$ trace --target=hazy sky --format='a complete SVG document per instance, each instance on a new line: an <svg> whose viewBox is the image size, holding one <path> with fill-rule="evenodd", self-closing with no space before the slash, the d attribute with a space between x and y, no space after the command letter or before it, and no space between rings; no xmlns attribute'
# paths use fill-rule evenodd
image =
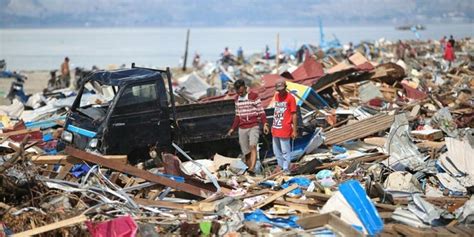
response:
<svg viewBox="0 0 474 237"><path fill-rule="evenodd" d="M317 24L318 16L322 18L326 25L373 25L382 24L387 25L457 23L474 23L474 0L311 0L169 0L0 0L0 27L95 27L110 26L114 27L135 26L182 26L186 27L227 26L313 26Z"/></svg>

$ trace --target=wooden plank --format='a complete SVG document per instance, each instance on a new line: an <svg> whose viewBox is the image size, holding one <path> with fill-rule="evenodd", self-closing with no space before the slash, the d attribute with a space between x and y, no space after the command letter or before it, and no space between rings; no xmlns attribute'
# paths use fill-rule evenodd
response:
<svg viewBox="0 0 474 237"><path fill-rule="evenodd" d="M184 210L185 208L185 204L170 202L169 201L153 200L140 198L136 198L135 196L134 200L137 204L147 206L154 206L167 208L172 209Z"/></svg>
<svg viewBox="0 0 474 237"><path fill-rule="evenodd" d="M269 193L273 193L275 192L269 189L264 189L262 190L254 191L250 193L248 193L242 196L238 197L236 197L236 199L240 199L241 200L257 196L264 195Z"/></svg>
<svg viewBox="0 0 474 237"><path fill-rule="evenodd" d="M432 130L411 131L410 134L414 137L418 139L427 140L431 141L438 140L444 137L443 132L440 130L436 129L432 129Z"/></svg>
<svg viewBox="0 0 474 237"><path fill-rule="evenodd" d="M33 156L31 159L34 164L63 164L61 165L70 164L75 164L80 163L83 161L82 160L71 156L63 155L46 155L44 156ZM111 160L122 164L126 164L127 162L127 156L125 155L108 155L106 156L101 156L105 159Z"/></svg>
<svg viewBox="0 0 474 237"><path fill-rule="evenodd" d="M394 205L379 203L375 203L375 206L379 208L381 208L387 210L394 211L396 210L398 206Z"/></svg>
<svg viewBox="0 0 474 237"><path fill-rule="evenodd" d="M40 128L34 128L32 129L26 129L15 131L4 133L0 133L0 138L7 138L11 136L25 134L29 133L34 132L40 131Z"/></svg>
<svg viewBox="0 0 474 237"><path fill-rule="evenodd" d="M332 196L331 195L325 194L324 193L312 192L304 191L304 195L309 198L313 198L326 202L324 201L330 200L328 199Z"/></svg>
<svg viewBox="0 0 474 237"><path fill-rule="evenodd" d="M82 160L98 164L105 167L118 171L132 175L146 180L152 182L160 184L198 196L205 198L213 194L214 192L185 183L180 183L171 179L156 175L150 172L143 170L137 168L133 166L122 164L104 158L100 156L82 151L69 146L65 150L67 154L73 156Z"/></svg>
<svg viewBox="0 0 474 237"><path fill-rule="evenodd" d="M309 205L305 204L298 204L285 201L281 200L275 200L274 203L280 205L286 206L287 208L295 210L301 213L318 213L317 207Z"/></svg>
<svg viewBox="0 0 474 237"><path fill-rule="evenodd" d="M359 52L357 51L348 58L350 62L357 66L361 65L365 63L371 63ZM380 68L379 70L381 70ZM385 71L384 69L383 71Z"/></svg>
<svg viewBox="0 0 474 237"><path fill-rule="evenodd" d="M392 124L394 120L394 115L389 115L379 114L372 117L359 121L355 123L343 126L326 132L326 137L325 144L330 145L341 143L350 140L362 138L366 137L378 132L388 129Z"/></svg>
<svg viewBox="0 0 474 237"><path fill-rule="evenodd" d="M399 236L395 233L387 232L381 232L383 233L379 233L378 236L381 237L394 237Z"/></svg>
<svg viewBox="0 0 474 237"><path fill-rule="evenodd" d="M120 174L119 172L112 172L111 177L110 175L110 180L112 183L116 184L118 183L116 183Z"/></svg>
<svg viewBox="0 0 474 237"><path fill-rule="evenodd" d="M469 199L466 197L428 197L422 196L423 199L427 201L436 205L440 205L441 206L446 204L459 203L460 205L464 205L464 203ZM409 201L409 199L407 198L394 198L394 204L397 205L407 205Z"/></svg>
<svg viewBox="0 0 474 237"><path fill-rule="evenodd" d="M2 202L0 202L0 208L2 209L9 210L10 214L11 212L15 212L19 210L17 209L16 208Z"/></svg>
<svg viewBox="0 0 474 237"><path fill-rule="evenodd" d="M59 174L54 178L59 179L63 180L69 172L74 165L72 164L67 164L63 165L60 169Z"/></svg>
<svg viewBox="0 0 474 237"><path fill-rule="evenodd" d="M83 222L87 220L87 217L84 215L80 215L75 217L64 220L46 225L41 227L36 228L26 231L22 232L12 235L12 237L23 237L35 235L47 232L53 230L58 229L72 225L78 224Z"/></svg>
<svg viewBox="0 0 474 237"><path fill-rule="evenodd" d="M274 178L279 176L283 174L283 171L279 171L279 172L273 174L258 181L253 184L252 184L248 187L248 191L249 190L254 187L258 185L260 183Z"/></svg>
<svg viewBox="0 0 474 237"><path fill-rule="evenodd" d="M298 188L298 186L297 184L293 184L287 188L279 191L274 194L268 198L267 199L255 204L252 208L255 209L260 208L272 202L290 192L297 188Z"/></svg>
<svg viewBox="0 0 474 237"><path fill-rule="evenodd" d="M159 190L150 190L147 195L147 199L150 200L155 200L158 196L160 194Z"/></svg>
<svg viewBox="0 0 474 237"><path fill-rule="evenodd" d="M400 233L406 236L414 236L427 237L431 237L434 235L434 231L433 231L429 229L416 228L405 225L399 224L395 224L394 226L393 224L393 229L399 233Z"/></svg>
<svg viewBox="0 0 474 237"><path fill-rule="evenodd" d="M458 235L453 232L449 231L444 227L433 227L432 229L436 232L436 236L440 235L447 236L460 236Z"/></svg>
<svg viewBox="0 0 474 237"><path fill-rule="evenodd" d="M320 170L330 168L337 166L344 166L352 163L353 162L370 162L375 161L380 159L382 160L388 158L388 155L383 154L379 155L380 154L374 154L376 155L368 154L370 155L355 158L351 159L341 160L329 163L326 163L318 167L316 167L316 170Z"/></svg>
<svg viewBox="0 0 474 237"><path fill-rule="evenodd" d="M445 144L445 142L444 141L440 142L428 141L424 141L420 143L416 143L415 145L419 148L437 149L441 149Z"/></svg>
<svg viewBox="0 0 474 237"><path fill-rule="evenodd" d="M52 165L47 165L46 168L46 170L42 172L42 175L46 177L51 177L51 175L54 171L54 165L50 164Z"/></svg>
<svg viewBox="0 0 474 237"><path fill-rule="evenodd" d="M364 236L362 233L356 230L349 224L340 219L339 217L331 213L326 213L324 214L312 215L304 217L298 219L297 222L302 228L306 230L324 226L328 225L334 231L340 234L340 236Z"/></svg>
<svg viewBox="0 0 474 237"><path fill-rule="evenodd" d="M474 227L471 226L471 227L461 225L457 225L456 227L455 225L455 228L461 230L465 233L469 233L471 237L474 236Z"/></svg>
<svg viewBox="0 0 474 237"><path fill-rule="evenodd" d="M452 232L457 234L458 236L463 237L468 237L473 236L472 231L471 233L467 232L466 232L463 230L456 227L446 227L446 229Z"/></svg>

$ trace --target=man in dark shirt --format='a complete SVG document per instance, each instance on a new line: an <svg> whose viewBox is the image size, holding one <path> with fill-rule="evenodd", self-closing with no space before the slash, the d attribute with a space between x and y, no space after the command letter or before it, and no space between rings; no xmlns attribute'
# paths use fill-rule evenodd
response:
<svg viewBox="0 0 474 237"><path fill-rule="evenodd" d="M452 34L451 36L450 34L450 37L449 42L450 42L452 47L455 48L455 41Z"/></svg>

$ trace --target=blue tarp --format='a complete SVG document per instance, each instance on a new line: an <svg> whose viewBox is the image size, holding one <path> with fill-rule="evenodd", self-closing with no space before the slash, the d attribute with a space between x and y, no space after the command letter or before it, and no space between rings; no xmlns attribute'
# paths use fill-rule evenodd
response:
<svg viewBox="0 0 474 237"><path fill-rule="evenodd" d="M75 164L71 170L70 171L70 172L73 176L77 178L81 177L89 172L90 168L87 164Z"/></svg>
<svg viewBox="0 0 474 237"><path fill-rule="evenodd" d="M305 188L305 189L311 184L311 180L305 177L299 176L301 177L294 177L289 180L281 185L281 188L285 189L286 188L287 188L293 184L298 184L299 187L290 192L291 194L298 195L302 195L303 193L302 189L300 188Z"/></svg>
<svg viewBox="0 0 474 237"><path fill-rule="evenodd" d="M301 228L297 223L298 216L291 216L287 218L270 218L266 216L262 210L258 209L253 212L244 214L245 218L245 221L267 223L277 227L284 228Z"/></svg>
<svg viewBox="0 0 474 237"><path fill-rule="evenodd" d="M350 180L343 183L339 186L339 190L346 200L348 202L363 224L370 236L374 236L383 230L383 223L374 205L367 195L365 191L359 182L355 180Z"/></svg>

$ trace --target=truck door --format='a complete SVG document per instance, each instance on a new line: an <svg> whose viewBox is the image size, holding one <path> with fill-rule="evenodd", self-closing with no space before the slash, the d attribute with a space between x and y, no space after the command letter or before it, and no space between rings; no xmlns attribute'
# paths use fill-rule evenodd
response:
<svg viewBox="0 0 474 237"><path fill-rule="evenodd" d="M166 94L161 95L158 85L158 81L153 81L130 84L121 89L119 93L119 97L110 115L104 137L104 141L107 154L128 154L133 151L139 149L145 149L150 146L157 145L170 142L170 131L169 114L166 107L162 107L160 97L166 97Z"/></svg>

